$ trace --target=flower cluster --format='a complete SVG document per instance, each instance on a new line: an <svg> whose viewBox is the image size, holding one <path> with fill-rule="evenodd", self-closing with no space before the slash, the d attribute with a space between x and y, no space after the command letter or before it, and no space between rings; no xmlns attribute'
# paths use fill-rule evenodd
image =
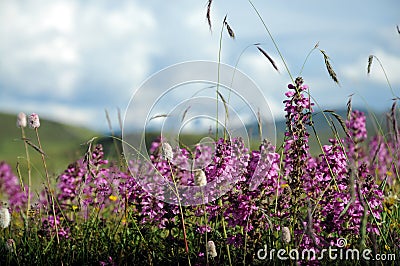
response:
<svg viewBox="0 0 400 266"><path fill-rule="evenodd" d="M330 145L322 146L322 154L318 157L312 157L308 151L308 135L305 126L310 125L309 121L311 108L311 104L306 96L302 95L306 87L296 80L296 85L289 86L290 91L286 95L290 99L285 101L287 122L284 165L286 173L285 177L290 186L290 191L283 195L281 202L281 210L286 210L288 201L292 207L286 213L282 213L288 224L294 227L295 241L303 248L311 249L317 252L335 242L337 237L343 237L350 239L362 233L361 224L365 222L367 231L378 234L376 221L381 220L383 194L370 174L366 163L362 160L363 156L362 144L366 137L365 115L358 111L354 111L346 123L348 128L349 136L346 140L348 150L344 148L345 142L340 139L330 139ZM354 162L359 162L357 167ZM349 164L348 158L352 158Z"/></svg>
<svg viewBox="0 0 400 266"><path fill-rule="evenodd" d="M85 155L70 165L56 179L56 188L45 187L35 208L31 207L24 218L26 227L31 223L38 223L38 235L52 239L56 234L58 242L70 244L83 236L79 228L90 225L99 230L92 238L99 237L106 224L118 222L115 231L116 238L125 233L130 237L121 238L124 246L132 239L146 239L145 244L128 247L139 252L156 252L151 245L163 241L161 246L169 250L160 257L179 256L181 249L186 251L185 259L195 254L198 263L205 264L210 262L223 263L230 251L239 254L240 260L250 264L255 262L254 256L247 251L256 250L265 243L278 247L308 249L318 252L336 243L338 238L346 238L350 246L371 239L382 233L378 225L389 217L382 213L383 208L394 209L398 200L394 190L384 199L384 185L392 186L396 182L400 163L398 159L399 136L394 135L373 137L367 146L366 116L360 111L352 111L345 122L347 137L330 139L328 145L321 145L321 153L315 157L309 150L309 128L314 126L311 118L313 105L308 95L308 86L303 84L302 78L297 78L285 95L286 129L282 149L278 149L267 140L263 141L257 150L249 151L242 138L216 139L215 147L199 144L194 149L173 147L164 139L160 138L151 143L149 159L129 160L127 167L111 163L106 158L102 146L91 143ZM7 228L14 211L23 211L27 206L27 188L23 188L9 166L3 161L0 165L0 195L2 200L7 200L11 208L0 208L0 227ZM99 261L101 265L118 264L116 254L108 254ZM29 118L29 125L35 129L40 126L39 117L33 113ZM26 115L21 113L18 117L17 126L26 127ZM396 240L400 238L397 232L391 232L391 239ZM16 252L15 242L9 241L10 250ZM191 253L194 243L200 244L195 252ZM301 261L311 265L317 261Z"/></svg>
<svg viewBox="0 0 400 266"><path fill-rule="evenodd" d="M14 175L10 166L4 162L0 162L0 191L7 195L9 204L12 210L19 211L24 205L27 201L27 195L24 191L25 188L21 188L21 185L16 175Z"/></svg>

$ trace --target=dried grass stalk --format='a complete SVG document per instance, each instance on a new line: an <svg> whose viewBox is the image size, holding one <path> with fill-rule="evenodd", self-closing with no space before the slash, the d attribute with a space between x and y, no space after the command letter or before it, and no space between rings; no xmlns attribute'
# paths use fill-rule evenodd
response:
<svg viewBox="0 0 400 266"><path fill-rule="evenodd" d="M212 30L211 19L210 12L211 14L211 8L212 0L208 0L207 9L207 11L206 16L210 31Z"/></svg>
<svg viewBox="0 0 400 266"><path fill-rule="evenodd" d="M370 55L368 59L367 73L369 76L371 68L371 67L373 60L373 55Z"/></svg>
<svg viewBox="0 0 400 266"><path fill-rule="evenodd" d="M188 106L184 111L182 117L181 122L183 122L187 114L187 113L191 107L192 106Z"/></svg>
<svg viewBox="0 0 400 266"><path fill-rule="evenodd" d="M150 118L149 121L153 120L154 119L161 118L165 118L170 116L166 114L158 114L160 115L156 115Z"/></svg>
<svg viewBox="0 0 400 266"><path fill-rule="evenodd" d="M397 120L397 116L396 111L397 101L394 101L391 108L391 115L390 113L392 120L392 126L395 140L397 144L399 137L399 133Z"/></svg>
<svg viewBox="0 0 400 266"><path fill-rule="evenodd" d="M346 126L345 122L341 116L333 111L334 110L326 110L322 111L325 112L329 113L336 118L336 119L339 123L346 134L350 139L351 137L347 127Z"/></svg>
<svg viewBox="0 0 400 266"><path fill-rule="evenodd" d="M27 138L22 138L23 141L30 146L35 150L41 154L45 156L47 156L43 150L39 147L33 143Z"/></svg>
<svg viewBox="0 0 400 266"><path fill-rule="evenodd" d="M227 22L226 19L224 23L225 25L229 35L232 39L235 39L235 34L231 27L230 26Z"/></svg>
<svg viewBox="0 0 400 266"><path fill-rule="evenodd" d="M331 65L329 60L330 60L329 56L327 55L325 51L320 49L320 52L323 54L324 58L325 65L329 74L333 81L339 85L339 80L338 82L337 76Z"/></svg>
<svg viewBox="0 0 400 266"><path fill-rule="evenodd" d="M217 93L221 99L224 105L225 112L227 120L228 118L229 120L229 113L228 104L224 97L223 96L218 90Z"/></svg>
<svg viewBox="0 0 400 266"><path fill-rule="evenodd" d="M352 98L353 94L352 93L349 97L349 99L347 103L347 120L350 120L352 111Z"/></svg>
<svg viewBox="0 0 400 266"><path fill-rule="evenodd" d="M258 46L257 45L258 50L267 58L274 68L276 70L279 72L278 68L276 64L272 58L261 48Z"/></svg>

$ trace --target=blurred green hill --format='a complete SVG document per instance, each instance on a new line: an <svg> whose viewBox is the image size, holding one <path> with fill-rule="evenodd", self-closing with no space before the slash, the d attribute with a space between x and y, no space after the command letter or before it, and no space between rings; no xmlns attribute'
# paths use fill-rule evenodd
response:
<svg viewBox="0 0 400 266"><path fill-rule="evenodd" d="M39 129L39 133L44 152L46 153L46 162L48 166L50 175L55 178L66 169L69 164L82 157L87 149L87 142L94 137L97 137L95 143L103 144L106 157L111 160L116 160L121 157L116 155L116 150L122 151L121 143L108 135L110 134L103 134L86 128L68 125L44 119L41 119L41 126ZM23 180L26 180L26 159L24 143L21 138L21 129L16 127L16 114L8 114L0 113L0 121L2 126L0 130L0 161L5 161L13 167L14 173L17 173L16 168L19 167ZM313 116L318 135L322 145L329 144L328 140L333 137L332 130L321 113ZM44 172L40 154L28 145L32 164L32 174L37 186L41 184L44 179ZM279 146L282 144L285 127L285 121L276 121L277 139L276 145ZM191 135L180 136L181 141L187 145L191 146L200 140L203 136ZM314 133L310 130L310 144L311 152L315 155L320 153L319 145ZM369 137L375 135L378 130L372 118L367 114L367 128ZM341 137L345 137L344 132L337 120L331 115L327 114L328 119L333 122ZM29 128L25 128L26 135L33 143L37 145L37 141L35 131ZM386 126L385 115L381 113L377 116L378 122L383 127L385 132ZM146 143L148 148L157 135L150 133L146 135ZM345 120L347 115L345 110L338 110L337 113ZM252 149L257 149L260 143L251 143ZM257 124L251 127L257 128ZM120 136L119 132L116 136Z"/></svg>
<svg viewBox="0 0 400 266"><path fill-rule="evenodd" d="M86 142L95 136L100 134L96 132L85 128L67 125L43 119L41 119L41 125L39 129L39 135L43 150L46 154L46 161L50 174L54 176L60 173L71 163L83 155L87 147ZM14 173L17 173L16 168L18 164L22 175L26 174L26 156L24 142L21 138L21 129L16 127L16 115L0 113L1 128L0 131L0 161L5 161L13 167ZM32 175L39 178L44 176L44 172L40 153L28 145L32 166ZM34 130L27 127L25 130L26 137L37 146L37 138Z"/></svg>

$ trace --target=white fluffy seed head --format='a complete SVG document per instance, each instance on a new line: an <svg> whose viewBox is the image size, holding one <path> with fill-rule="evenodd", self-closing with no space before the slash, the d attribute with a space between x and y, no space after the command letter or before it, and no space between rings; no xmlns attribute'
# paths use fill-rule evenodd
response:
<svg viewBox="0 0 400 266"><path fill-rule="evenodd" d="M287 227L283 227L282 230L282 241L285 243L289 243L291 240L291 236L290 229Z"/></svg>
<svg viewBox="0 0 400 266"><path fill-rule="evenodd" d="M213 258L217 256L217 254L215 244L213 241L208 241L207 246L208 255L212 257Z"/></svg>
<svg viewBox="0 0 400 266"><path fill-rule="evenodd" d="M162 142L162 154L163 158L164 158L170 161L173 159L173 152L172 148L169 143L165 142Z"/></svg>
<svg viewBox="0 0 400 266"><path fill-rule="evenodd" d="M30 128L31 128L35 129L40 127L40 122L39 117L36 113L32 113L29 117L29 124Z"/></svg>
<svg viewBox="0 0 400 266"><path fill-rule="evenodd" d="M199 169L198 169L194 171L194 179L195 185L200 186L204 186L208 183L207 182L206 176L203 170Z"/></svg>
<svg viewBox="0 0 400 266"><path fill-rule="evenodd" d="M1 207L0 210L0 227L3 228L7 228L9 226L11 219L11 217L8 209L3 207Z"/></svg>
<svg viewBox="0 0 400 266"><path fill-rule="evenodd" d="M22 112L20 112L17 116L17 125L16 123L17 127L18 127L22 128L27 126L27 121L26 114Z"/></svg>

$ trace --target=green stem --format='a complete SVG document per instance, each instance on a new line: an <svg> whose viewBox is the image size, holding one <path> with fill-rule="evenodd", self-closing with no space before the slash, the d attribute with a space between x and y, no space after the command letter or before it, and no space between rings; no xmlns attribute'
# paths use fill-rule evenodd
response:
<svg viewBox="0 0 400 266"><path fill-rule="evenodd" d="M263 19L257 9L254 5L251 0L248 0L254 10L262 23L267 32L275 47L280 57L283 62L287 72L289 75L291 79L293 84L295 83L290 71L282 54L279 48L272 35Z"/></svg>
<svg viewBox="0 0 400 266"><path fill-rule="evenodd" d="M29 152L28 148L28 144L24 141L25 150L27 163L28 175L28 183L27 202L27 209L26 213L27 221L27 226L29 222L29 212L31 204L31 196L30 198L31 192L31 165ZM26 138L25 132L23 127L21 127L21 132L23 140L24 139Z"/></svg>
<svg viewBox="0 0 400 266"><path fill-rule="evenodd" d="M48 192L50 196L51 203L53 215L54 223L56 231L56 234L57 244L60 244L60 242L58 234L58 227L56 219L55 204L54 205L55 198L51 189L50 184L50 180L48 170L46 163L45 157L43 153L41 153L42 160L45 171L46 178L47 182ZM38 142L39 148L43 151L42 145L41 144L39 135L38 130L38 128L35 128L35 130Z"/></svg>
<svg viewBox="0 0 400 266"><path fill-rule="evenodd" d="M176 180L175 176L172 170L172 166L170 164L170 168L173 181L176 195L178 200L178 204L180 212L180 216L183 230L184 237L185 249L188 259L188 265L191 265L190 257L189 252L187 236L186 231L185 223L182 205L181 202ZM169 164L171 163L169 162L168 162Z"/></svg>
<svg viewBox="0 0 400 266"><path fill-rule="evenodd" d="M225 219L224 218L222 213L221 218L223 229L223 233L224 239L226 242L227 236L226 227L225 223ZM226 244L226 248L228 257L229 264L230 266L232 265L230 251L229 244ZM220 207L222 207L222 201L220 197L219 202Z"/></svg>
<svg viewBox="0 0 400 266"><path fill-rule="evenodd" d="M218 120L219 104L218 106L219 98L219 92L220 74L221 55L222 51L222 37L224 26L225 18L224 21L223 21L220 33L219 43L218 60L218 66L217 77L216 96L216 140L218 140Z"/></svg>

